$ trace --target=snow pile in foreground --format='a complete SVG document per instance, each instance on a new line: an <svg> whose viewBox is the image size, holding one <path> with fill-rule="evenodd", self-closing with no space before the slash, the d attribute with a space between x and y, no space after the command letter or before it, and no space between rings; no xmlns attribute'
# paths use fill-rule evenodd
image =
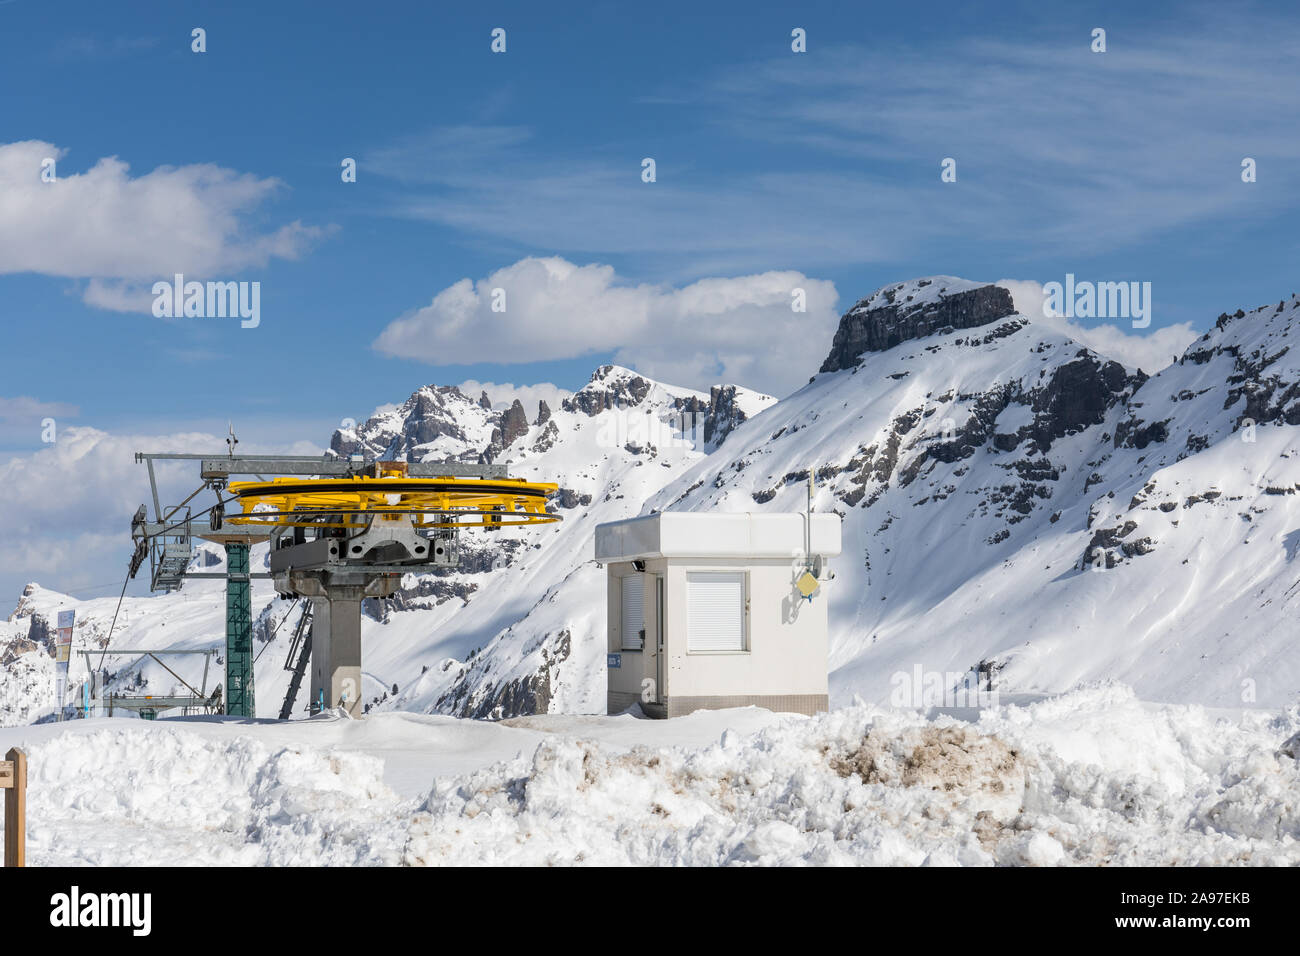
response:
<svg viewBox="0 0 1300 956"><path fill-rule="evenodd" d="M29 857L35 865L344 865L400 863L406 807L382 781L382 761L370 755L341 752L326 753L307 747L269 747L250 735L223 742L182 730L140 731L141 721L124 721L124 729L65 735L31 748L29 770Z"/></svg>
<svg viewBox="0 0 1300 956"><path fill-rule="evenodd" d="M1104 684L1021 707L987 710L976 723L856 706L813 718L787 716L748 736L731 729L705 747L623 746L631 738L651 739L658 722L589 717L581 731L546 733L466 720L437 724L436 755L454 745L447 732L483 742L483 735L528 742L519 755L469 773L437 775L427 796L403 797L385 784L383 760L369 753L311 746L312 737L327 743L331 730L319 722L241 727L231 739L134 722L118 729L62 734L32 747L30 855L39 864L725 864L1298 864L1300 855L1300 768L1278 747L1300 729L1300 708L1280 715L1255 712L1219 719L1200 708L1141 704L1126 687ZM286 732L304 742L284 745Z"/></svg>
<svg viewBox="0 0 1300 956"><path fill-rule="evenodd" d="M850 708L810 720L790 720L745 739L728 733L713 747L692 751L611 753L586 742L558 739L544 743L533 758L491 767L466 779L440 781L413 827L406 855L408 862L707 864L719 863L969 865L1014 864L1294 864L1300 862L1300 769L1277 747L1300 727L1300 710L1281 718L1249 713L1236 722L1213 719L1198 707L1144 707L1127 688L1112 685L1079 691L1024 708L1002 708L969 725L945 717L929 723L916 714Z"/></svg>

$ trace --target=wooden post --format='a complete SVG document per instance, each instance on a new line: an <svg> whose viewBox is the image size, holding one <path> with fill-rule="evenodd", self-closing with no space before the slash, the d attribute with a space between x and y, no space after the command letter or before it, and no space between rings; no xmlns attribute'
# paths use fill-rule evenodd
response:
<svg viewBox="0 0 1300 956"><path fill-rule="evenodd" d="M0 789L5 789L5 822L4 863L6 867L25 867L25 814L27 765L25 752L13 747L6 755L6 760L0 763Z"/></svg>

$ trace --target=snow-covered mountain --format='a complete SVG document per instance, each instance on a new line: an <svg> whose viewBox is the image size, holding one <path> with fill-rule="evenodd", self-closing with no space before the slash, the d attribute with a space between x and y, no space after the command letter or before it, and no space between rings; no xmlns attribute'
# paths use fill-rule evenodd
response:
<svg viewBox="0 0 1300 956"><path fill-rule="evenodd" d="M1015 310L1007 290L935 276L887 287L846 312L822 370L805 388L735 431L724 447L650 499L648 509L798 509L810 467L820 483L815 505L844 515L845 546L832 589L832 698L886 699L893 675L914 670L981 674L1003 692L1047 692L1106 677L1130 683L1143 698L1237 706L1292 702L1300 689L1300 659L1292 639L1300 538L1300 430L1300 359L1288 349L1300 340L1300 299L1224 317L1176 363L1150 378L1098 355Z"/></svg>
<svg viewBox="0 0 1300 956"><path fill-rule="evenodd" d="M595 524L657 509L801 510L810 469L817 480L816 507L843 515L845 548L831 586L832 702L888 699L894 675L915 669L991 681L1001 692L1052 692L1104 677L1129 682L1143 699L1280 707L1300 691L1300 656L1288 648L1288 624L1297 601L1292 562L1300 548L1300 360L1288 350L1300 337L1300 299L1223 317L1174 364L1149 377L1081 346L1049 323L1016 312L1009 290L939 275L884 287L846 312L820 369L805 387L780 402L729 384L700 394L607 365L557 409L496 408L452 387L429 387L332 438L335 453L379 458L508 461L514 476L558 482L561 524L466 535L465 564L451 572L408 576L395 598L368 606L363 632L368 701L376 708L495 717L544 711L599 712L604 708L604 578L590 557ZM223 625L220 582L193 581L179 594L127 600L113 646L218 645ZM274 716L284 693L289 606L260 581L255 584L258 713ZM77 642L102 642L116 599L82 602L31 586L0 639L43 641L57 606L77 607ZM122 670L117 679L168 691L175 680L152 663ZM30 668L0 687L0 697L52 683L52 675ZM28 701L0 720L29 719L41 710ZM212 548L195 561L221 562Z"/></svg>
<svg viewBox="0 0 1300 956"><path fill-rule="evenodd" d="M659 384L622 367L605 366L554 411L542 401L531 421L519 402L496 411L484 395L474 400L455 387L421 387L404 403L334 435L330 446L339 454L406 460L509 461L511 476L560 484L552 505L561 523L463 534L459 569L407 576L390 600L367 602L363 624L366 699L371 705L473 716L505 716L551 710L592 711L603 709L604 582L590 554L594 525L636 514L648 496L702 458L748 417L771 405L776 399L734 385L716 386L706 393ZM126 600L111 642L114 649L212 646L224 643L223 584L194 578L175 594ZM269 581L253 581L255 639L259 650L254 683L259 716L277 715L290 678L283 666L298 609L276 598ZM77 609L74 650L99 648L107 636L117 597L84 601L29 585L8 625L14 639L29 635L48 650L57 609ZM52 710L53 667L34 675L8 677L10 715L0 709L0 719L14 722ZM114 689L151 687L162 693L183 688L154 660L137 665L109 658L107 666L122 665ZM206 571L220 571L225 558L218 547L204 544L193 560ZM202 666L200 660L171 659L166 663L197 688ZM74 657L73 682L84 676L84 664ZM266 560L263 545L252 554L255 568ZM29 703L38 691L44 710Z"/></svg>

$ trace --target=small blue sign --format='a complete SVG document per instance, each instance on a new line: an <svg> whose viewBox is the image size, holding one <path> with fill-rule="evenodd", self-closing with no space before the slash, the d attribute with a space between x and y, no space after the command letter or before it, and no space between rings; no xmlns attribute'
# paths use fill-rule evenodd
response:
<svg viewBox="0 0 1300 956"><path fill-rule="evenodd" d="M621 654L613 653L607 655L607 667L613 669L621 669Z"/></svg>
<svg viewBox="0 0 1300 956"><path fill-rule="evenodd" d="M58 628L70 628L74 626L75 614L75 610L58 611L57 622Z"/></svg>

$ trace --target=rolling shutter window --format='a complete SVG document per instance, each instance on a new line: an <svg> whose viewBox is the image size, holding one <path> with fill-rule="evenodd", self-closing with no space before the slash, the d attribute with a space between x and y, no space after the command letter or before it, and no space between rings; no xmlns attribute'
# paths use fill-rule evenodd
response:
<svg viewBox="0 0 1300 956"><path fill-rule="evenodd" d="M702 652L745 651L744 605L744 573L730 573L696 572L687 574L688 636L688 650Z"/></svg>
<svg viewBox="0 0 1300 956"><path fill-rule="evenodd" d="M622 626L621 645L623 650L639 650L643 648L642 632L645 626L644 619L644 574L635 573L622 578Z"/></svg>

